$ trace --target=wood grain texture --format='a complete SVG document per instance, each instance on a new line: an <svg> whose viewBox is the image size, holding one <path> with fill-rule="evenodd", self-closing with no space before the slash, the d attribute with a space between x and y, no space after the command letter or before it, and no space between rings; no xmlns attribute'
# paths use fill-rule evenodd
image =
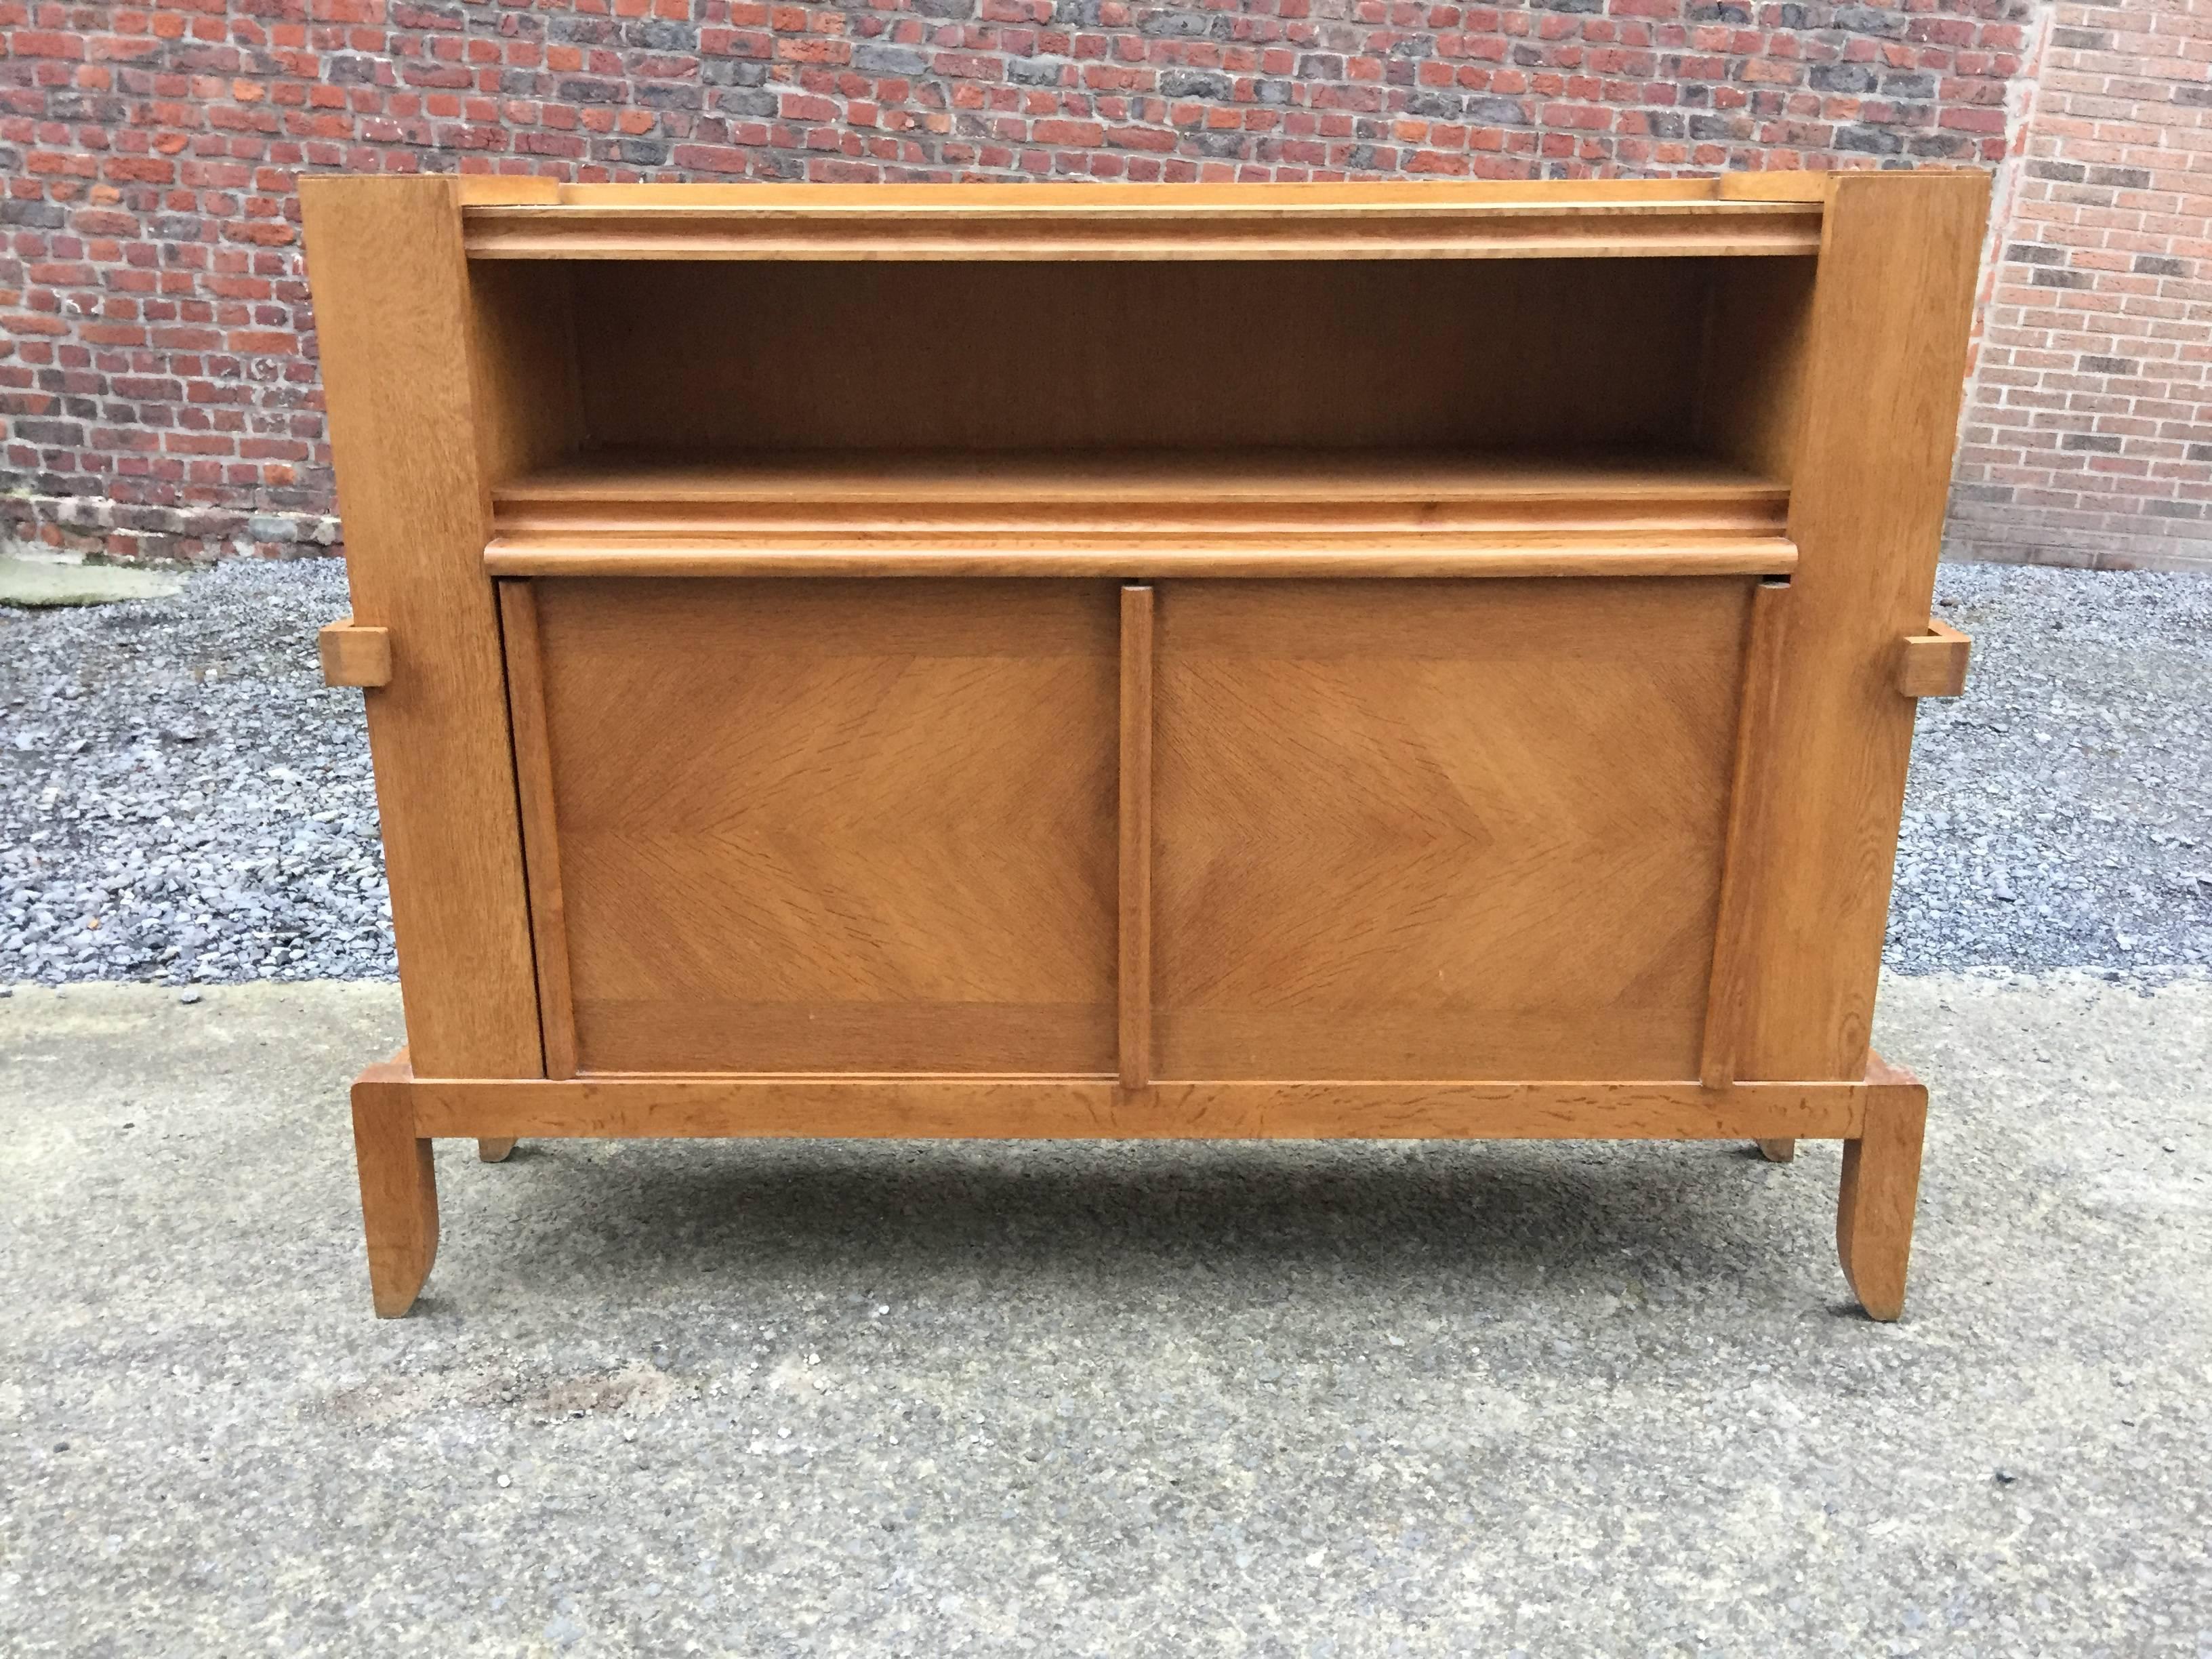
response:
<svg viewBox="0 0 2212 1659"><path fill-rule="evenodd" d="M1763 580L1753 589L1744 647L1718 914L1704 1023L1699 1075L1709 1087L1735 1081L1752 975L1753 920L1774 849L1765 832L1771 810L1772 710L1787 640L1790 589L1786 583Z"/></svg>
<svg viewBox="0 0 2212 1659"><path fill-rule="evenodd" d="M1909 1074L1876 1057L1869 1062L1863 1124L1858 1134L1844 1140L1837 1224L1838 1253L1854 1293L1870 1318L1883 1322L1897 1320L1903 1310L1917 1206L1927 1106L1927 1090Z"/></svg>
<svg viewBox="0 0 2212 1659"><path fill-rule="evenodd" d="M1024 183L1014 204L1042 208L1093 207L1118 199L1142 204L1168 198L1188 204L1194 211L1228 202L1360 205L1439 200L1440 181L1372 180L1344 182L1199 184ZM858 193L851 186L765 182L635 184L560 182L551 197L513 198L582 205L799 205L826 200L848 206ZM1646 179L1584 179L1571 180L1470 179L1449 181L1449 190L1463 201L1571 203L1593 207L1616 202L1698 202L1722 198L1721 177L1692 175ZM986 206L1008 202L1006 185L869 184L866 199L887 208L942 208L949 202L978 202Z"/></svg>
<svg viewBox="0 0 2212 1659"><path fill-rule="evenodd" d="M1154 1021L1160 1079L1693 1078L1698 1073L1750 583L1171 584L1158 598Z"/></svg>
<svg viewBox="0 0 2212 1659"><path fill-rule="evenodd" d="M1119 1081L1125 1089L1146 1088L1152 1077L1152 915L1153 692L1155 644L1152 588L1134 583L1121 588L1118 823L1119 856L1119 952L1117 970Z"/></svg>
<svg viewBox="0 0 2212 1659"><path fill-rule="evenodd" d="M583 1071L1099 1072L1115 1066L1119 589L1107 584L546 583L537 602L579 1052Z"/></svg>
<svg viewBox="0 0 2212 1659"><path fill-rule="evenodd" d="M1804 399L1810 359L1817 260L1715 262L1703 325L1703 352L1695 421L1699 448L1716 461L1730 462L1785 489L1793 476L1797 443L1804 424Z"/></svg>
<svg viewBox="0 0 2212 1659"><path fill-rule="evenodd" d="M1828 173L1778 169L1724 173L1713 180L1716 195L1723 200L1819 203L1825 199Z"/></svg>
<svg viewBox="0 0 2212 1659"><path fill-rule="evenodd" d="M544 670L535 592L527 582L502 581L499 586L500 617L505 653L543 1051L544 1075L555 1079L572 1078L577 1072L577 1046L550 741L546 713Z"/></svg>
<svg viewBox="0 0 2212 1659"><path fill-rule="evenodd" d="M430 1135L472 1135L489 1160L526 1135L1741 1137L1780 1158L1807 1134L1845 1141L1838 1249L1869 1314L1897 1316L1911 1243L1926 1091L1866 1048L1915 697L1957 690L1966 644L1927 617L1986 186L1977 175L1221 189L568 187L542 180L310 179L302 191L357 619L325 647L368 700L415 1065L371 1069L353 1100L365 1222L379 1311L408 1307L436 1250Z"/></svg>
<svg viewBox="0 0 2212 1659"><path fill-rule="evenodd" d="M388 629L356 624L350 617L324 626L318 633L319 660L325 685L369 688L381 687L390 681L392 667L391 635Z"/></svg>
<svg viewBox="0 0 2212 1659"><path fill-rule="evenodd" d="M495 577L745 579L759 578L1205 579L1475 579L1744 576L1787 574L1796 567L1796 550L1784 538L1752 538L1674 544L1654 536L1629 544L1563 539L1542 545L1431 537L1393 538L1349 550L1338 538L1292 536L1162 543L1139 537L1010 535L987 547L963 537L933 546L920 533L901 544L859 548L832 536L770 548L655 537L521 538L496 539L485 550L485 568Z"/></svg>
<svg viewBox="0 0 2212 1659"><path fill-rule="evenodd" d="M1755 927L1753 985L1741 1063L1747 1078L1856 1078L1866 1062L1915 705L1893 685L1896 643L1927 619L1948 486L1987 186L1978 174L1850 175L1832 180L1817 284L1802 428L1795 445L1790 532L1802 555L1792 580L1791 632L1774 714L1771 838L1776 849Z"/></svg>
<svg viewBox="0 0 2212 1659"><path fill-rule="evenodd" d="M409 1040L418 1059L440 1069L486 1076L534 1077L540 1070L539 1040L509 732L492 586L481 561L489 527L489 484L480 471L471 390L468 276L453 188L446 179L315 178L301 181L307 254L356 621L391 629L396 668L392 682L366 701Z"/></svg>
<svg viewBox="0 0 2212 1659"><path fill-rule="evenodd" d="M729 196L664 188L652 196L567 198L558 204L474 204L466 212L468 252L476 260L1067 261L1390 260L1771 256L1809 253L1819 246L1820 200L1723 199L1709 190L1611 197L1601 214L1587 210L1599 198L1486 192L1481 185L1443 185L1362 196L1346 187L1096 186L1079 196L1036 199L1033 190L949 187L911 199L835 189Z"/></svg>
<svg viewBox="0 0 2212 1659"><path fill-rule="evenodd" d="M524 264L471 265L469 287L471 389L481 479L492 490L520 476L556 466L585 441L580 384L578 376L569 272L558 266Z"/></svg>
<svg viewBox="0 0 2212 1659"><path fill-rule="evenodd" d="M1486 448L1667 451L1686 444L1703 344L1697 325L1710 285L1700 261L1004 265L586 264L574 268L577 348L587 429L600 447L817 450L1014 450ZM991 314L1020 325L962 330L915 326L915 318ZM1266 318L1264 339L1224 319Z"/></svg>
<svg viewBox="0 0 2212 1659"><path fill-rule="evenodd" d="M515 477L495 490L501 532L556 526L660 528L879 523L885 531L974 522L1026 532L1073 518L1184 529L1222 516L1281 528L1347 520L1396 529L1490 526L1519 532L1544 524L1592 524L1626 529L1781 530L1786 522L1787 488L1738 465L1668 452L1562 454L1418 449L1342 450L1304 448L973 452L943 449L804 452L759 449L714 453L599 450Z"/></svg>
<svg viewBox="0 0 2212 1659"><path fill-rule="evenodd" d="M1127 1091L1109 1078L811 1078L653 1077L524 1082L420 1079L411 1088L416 1133L427 1135L859 1137L984 1139L1742 1139L1777 1135L1837 1139L1860 1134L1869 1091L1865 1084L1741 1085L1710 1091L1693 1083L1188 1083Z"/></svg>
<svg viewBox="0 0 2212 1659"><path fill-rule="evenodd" d="M1950 697L1963 695L1967 681L1972 641L1965 634L1942 621L1930 618L1923 632L1900 641L1896 650L1894 683L1898 690L1908 697Z"/></svg>
<svg viewBox="0 0 2212 1659"><path fill-rule="evenodd" d="M1740 468L1656 453L1540 457L1423 450L1246 450L1243 451L775 453L690 457L597 451L500 488L488 566L500 574L714 574L1289 575L1312 574L1440 575L1661 574L1772 572L1795 562L1784 537L1787 489Z"/></svg>
<svg viewBox="0 0 2212 1659"><path fill-rule="evenodd" d="M410 1310L435 1259L439 1232L438 1203L430 1139L416 1125L408 1066L404 1056L368 1068L352 1086L351 1106L357 1170L374 1305L380 1317L399 1317Z"/></svg>

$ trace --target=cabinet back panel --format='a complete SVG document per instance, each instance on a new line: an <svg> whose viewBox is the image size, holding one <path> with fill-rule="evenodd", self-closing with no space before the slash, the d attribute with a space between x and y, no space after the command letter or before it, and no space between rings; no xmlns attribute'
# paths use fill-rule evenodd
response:
<svg viewBox="0 0 2212 1659"><path fill-rule="evenodd" d="M574 267L577 352L589 439L599 445L721 448L1054 448L1280 446L1683 447L1691 442L1710 261L1638 260L1059 264L603 263Z"/></svg>

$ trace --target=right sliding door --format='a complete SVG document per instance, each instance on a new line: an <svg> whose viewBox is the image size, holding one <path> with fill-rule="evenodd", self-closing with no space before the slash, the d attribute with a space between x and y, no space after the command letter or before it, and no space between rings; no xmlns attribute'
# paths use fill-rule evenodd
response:
<svg viewBox="0 0 2212 1659"><path fill-rule="evenodd" d="M1755 579L1709 578L1163 582L1158 586L1154 708L1154 1076L1168 1079L1659 1079L1697 1077L1729 814L1747 621Z"/></svg>

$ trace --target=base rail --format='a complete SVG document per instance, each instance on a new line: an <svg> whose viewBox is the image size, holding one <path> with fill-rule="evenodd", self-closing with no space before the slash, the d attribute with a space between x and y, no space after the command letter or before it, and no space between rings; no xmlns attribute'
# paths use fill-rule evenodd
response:
<svg viewBox="0 0 2212 1659"><path fill-rule="evenodd" d="M1847 1275L1870 1316L1892 1320L1901 1311L1928 1091L1915 1076L1875 1054L1860 1079L1803 1082L1594 1081L1552 1082L1160 1081L1130 1089L1112 1076L590 1076L565 1079L463 1079L416 1077L404 1052L364 1073L353 1087L353 1109L375 1306L387 1316L407 1311L434 1258L438 1215L429 1147L437 1137L475 1137L485 1158L503 1158L520 1138L844 1138L1184 1139L1736 1139L1765 1144L1826 1139L1845 1143L1837 1238Z"/></svg>

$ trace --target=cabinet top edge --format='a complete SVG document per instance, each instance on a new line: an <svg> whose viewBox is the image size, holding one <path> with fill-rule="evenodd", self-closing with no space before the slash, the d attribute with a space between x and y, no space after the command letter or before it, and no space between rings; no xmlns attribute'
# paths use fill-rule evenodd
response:
<svg viewBox="0 0 2212 1659"><path fill-rule="evenodd" d="M471 186L460 193L464 246L471 258L1259 258L1808 255L1820 250L1825 198L1723 194L1723 179L1639 185L1603 184L1185 186L562 186L506 200L485 199L491 187Z"/></svg>

